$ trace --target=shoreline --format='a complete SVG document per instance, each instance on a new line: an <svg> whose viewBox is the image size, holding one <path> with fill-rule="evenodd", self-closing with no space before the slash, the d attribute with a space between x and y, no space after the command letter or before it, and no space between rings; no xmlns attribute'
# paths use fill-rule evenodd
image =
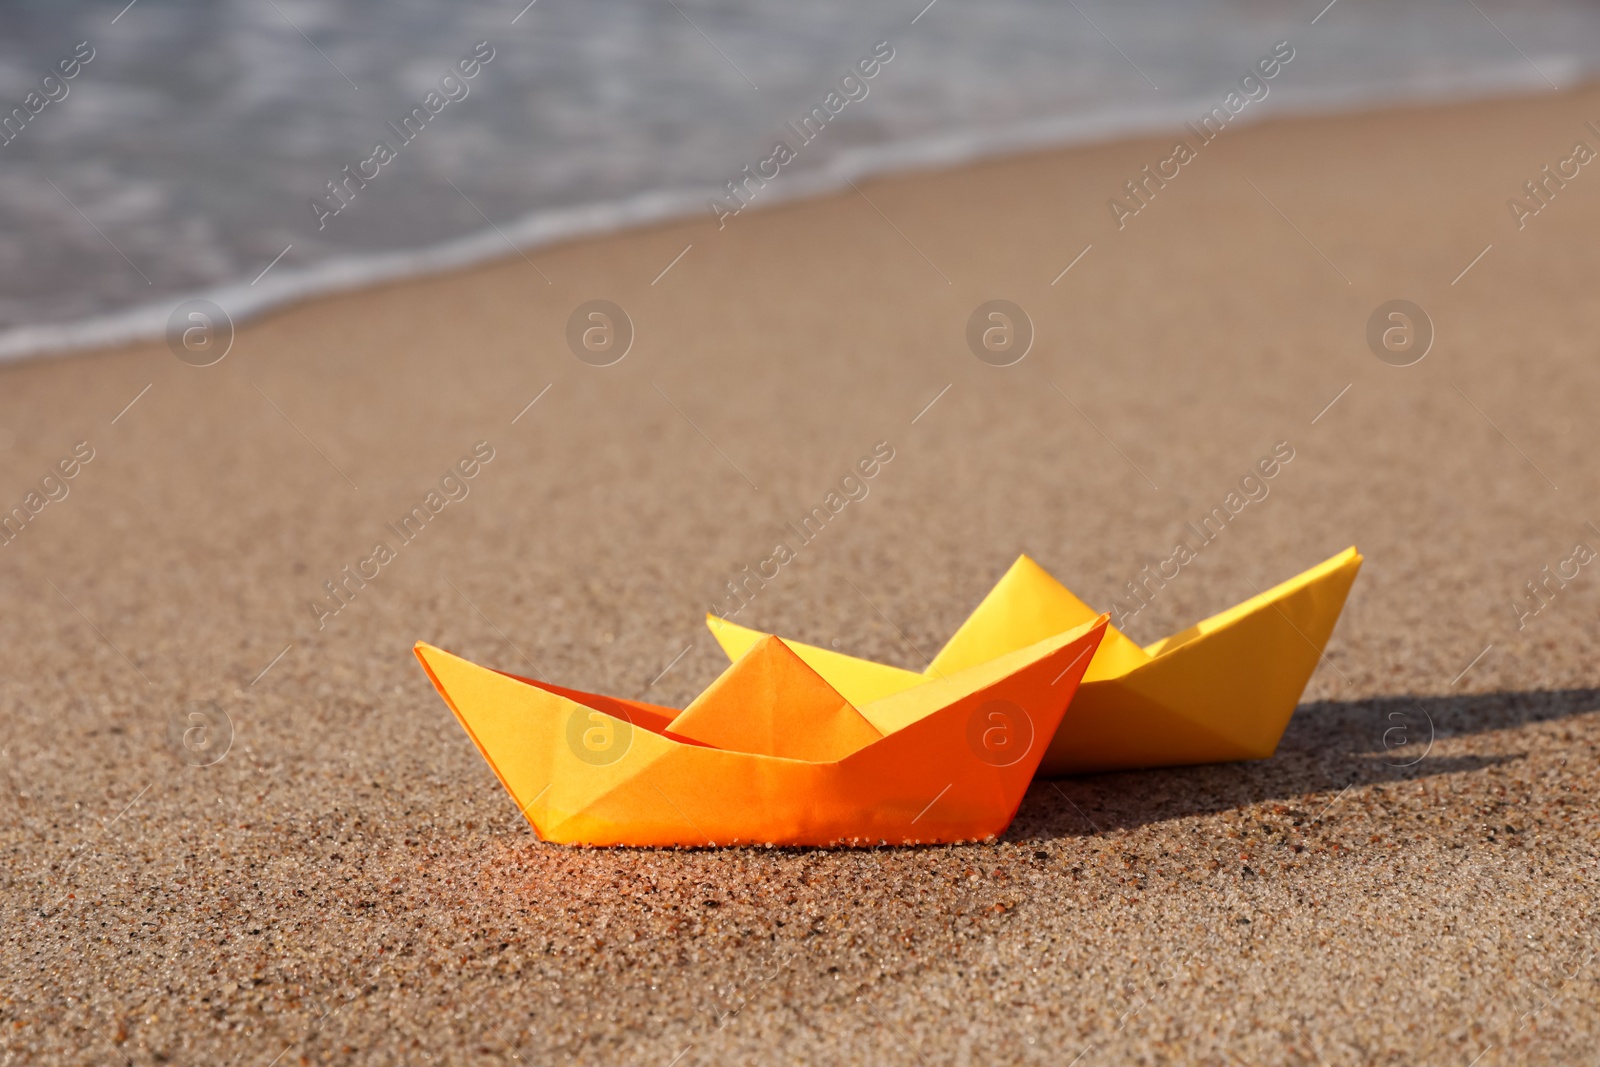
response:
<svg viewBox="0 0 1600 1067"><path fill-rule="evenodd" d="M306 267L279 266L275 259L250 281L240 278L72 322L31 324L0 329L0 365L138 344L163 338L174 307L187 300L207 300L225 309L234 327L301 302L417 279L434 277L573 242L693 219L708 212L717 218L715 190L648 190L620 199L533 211L507 222L423 248L334 257ZM841 153L824 167L781 174L748 210L763 211L836 193L858 180L912 175L1036 154L1175 135L1185 138L1195 117L1217 107L1219 97L1197 97L1119 112L1028 120L1003 129L946 133ZM1595 70L1561 70L1556 73L1580 79L1556 92L1524 63L1405 88L1358 86L1336 93L1297 97L1290 88L1277 87L1278 103L1245 109L1227 125L1234 129L1328 115L1358 116L1486 101L1578 93L1600 76ZM1136 200L1121 223L1143 210ZM719 230L743 210L719 218Z"/></svg>

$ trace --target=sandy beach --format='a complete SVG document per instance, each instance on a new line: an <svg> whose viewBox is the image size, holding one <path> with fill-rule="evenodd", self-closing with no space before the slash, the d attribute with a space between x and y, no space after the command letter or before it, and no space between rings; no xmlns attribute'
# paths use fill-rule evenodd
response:
<svg viewBox="0 0 1600 1067"><path fill-rule="evenodd" d="M190 367L160 343L0 367L1 504L30 512L0 549L5 722L0 1062L49 1064L786 1063L1584 1063L1600 1045L1598 577L1575 546L1600 550L1596 427L1600 175L1572 160L1575 141L1600 149L1600 90L1231 127L1126 215L1108 203L1173 152L1175 134L863 181L841 194L531 250L476 269L322 299L241 324L220 363ZM1136 640L1153 642L1355 544L1367 558L1337 631L1275 758L1257 763L1036 781L1001 841L925 849L578 851L540 844L431 687L409 650L419 638L498 669L682 707L725 665L702 616L868 453L892 451L868 487L740 610L739 622L919 670L1017 555L1025 551L1101 608L1284 442L1294 456L1232 523L1127 623ZM967 318L992 298L1019 304L1035 329L1026 358L997 368L968 350ZM626 309L632 347L612 366L580 361L566 341L573 309L598 298ZM1434 337L1421 361L1396 367L1368 349L1368 317L1397 298L1424 308ZM409 540L394 529L435 491L445 501ZM382 541L392 550L375 578L347 583Z"/></svg>

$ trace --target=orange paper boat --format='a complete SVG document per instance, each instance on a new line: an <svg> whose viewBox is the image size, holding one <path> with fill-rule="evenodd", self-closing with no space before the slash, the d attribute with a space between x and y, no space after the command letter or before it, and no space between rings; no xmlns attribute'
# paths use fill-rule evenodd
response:
<svg viewBox="0 0 1600 1067"><path fill-rule="evenodd" d="M684 711L577 691L485 668L423 643L414 649L430 678L541 839L573 845L694 846L727 844L846 845L941 843L994 837L1007 827L1105 632L1107 615L984 663L938 677L855 708L777 637L756 642Z"/></svg>

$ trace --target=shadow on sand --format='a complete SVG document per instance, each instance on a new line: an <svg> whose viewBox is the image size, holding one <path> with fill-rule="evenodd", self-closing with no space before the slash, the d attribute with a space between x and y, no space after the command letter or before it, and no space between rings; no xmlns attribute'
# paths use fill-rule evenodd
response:
<svg viewBox="0 0 1600 1067"><path fill-rule="evenodd" d="M1275 801L1291 805L1322 804L1345 787L1409 780L1478 769L1520 759L1521 755L1439 757L1432 754L1435 741L1446 737L1478 734L1571 717L1600 709L1600 688L1437 696L1397 696L1345 702L1321 701L1298 707L1273 758L1261 761L1091 775L1033 782L1007 838L1014 840L1044 839L1131 828L1186 816L1210 814Z"/></svg>

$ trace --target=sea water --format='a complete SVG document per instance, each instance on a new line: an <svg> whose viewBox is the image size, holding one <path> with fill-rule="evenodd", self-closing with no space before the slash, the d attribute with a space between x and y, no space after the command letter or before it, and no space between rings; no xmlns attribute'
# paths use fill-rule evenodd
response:
<svg viewBox="0 0 1600 1067"><path fill-rule="evenodd" d="M704 213L737 182L752 208L833 188L867 173L944 165L990 154L1174 128L1217 105L1264 52L1287 40L1296 56L1242 117L1570 88L1587 77L1600 53L1600 8L1566 0L1527 5L1441 0L1267 3L1263 0L1076 0L807 0L494 0L134 0L39 0L7 4L0 23L0 295L0 359L160 333L179 300L204 294L239 318L287 299L534 249L553 240L671 216ZM764 165L781 139L796 151L769 183L753 184L744 168ZM859 64L886 49L893 55L868 78Z"/></svg>

